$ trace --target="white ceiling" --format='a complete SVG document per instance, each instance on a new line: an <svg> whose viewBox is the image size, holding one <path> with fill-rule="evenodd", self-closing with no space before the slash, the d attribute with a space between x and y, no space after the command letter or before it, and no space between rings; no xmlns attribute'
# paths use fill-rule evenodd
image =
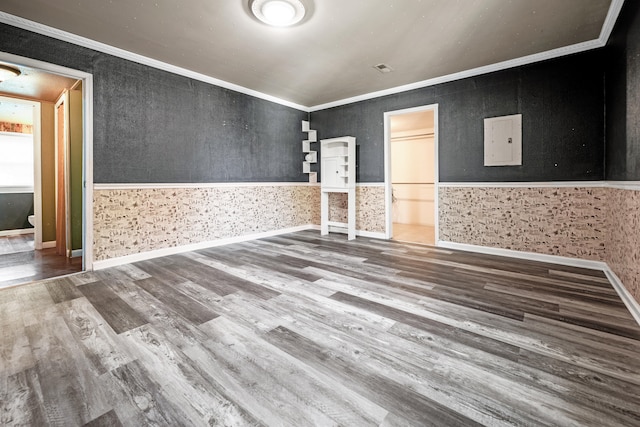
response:
<svg viewBox="0 0 640 427"><path fill-rule="evenodd" d="M257 21L249 12L249 0L192 0L185 2L170 0L82 0L2 0L0 11L218 79L302 106L312 107L366 94L412 84L599 39L610 8L619 10L621 0L302 0L310 11L300 25L289 28L271 28ZM383 75L372 67L383 62L395 70Z"/></svg>
<svg viewBox="0 0 640 427"><path fill-rule="evenodd" d="M12 101L11 98L17 98L41 101L55 102L60 96L65 89L70 89L76 82L76 80L53 74L44 72L31 68L19 65L7 64L17 68L21 71L21 75L0 82L0 97L4 95L10 98L0 98L0 120L6 122L25 124L32 124L32 106L26 106L18 101Z"/></svg>
<svg viewBox="0 0 640 427"><path fill-rule="evenodd" d="M16 123L20 124L31 125L33 124L33 107L22 103L18 101L17 102L10 98L2 97L0 95L0 122Z"/></svg>

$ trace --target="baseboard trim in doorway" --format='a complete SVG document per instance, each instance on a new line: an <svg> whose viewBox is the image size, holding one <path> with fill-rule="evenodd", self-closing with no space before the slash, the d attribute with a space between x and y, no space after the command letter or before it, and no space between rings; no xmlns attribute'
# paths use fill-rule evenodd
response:
<svg viewBox="0 0 640 427"><path fill-rule="evenodd" d="M84 253L83 249L76 249L71 251L71 258L83 257L83 251Z"/></svg>
<svg viewBox="0 0 640 427"><path fill-rule="evenodd" d="M56 246L56 241L50 241L46 242L43 242L42 244L42 248L45 249L55 248Z"/></svg>
<svg viewBox="0 0 640 427"><path fill-rule="evenodd" d="M568 266L584 268L603 271L612 286L638 324L640 326L640 304L629 292L620 279L612 270L607 263L599 261L572 258L555 255L542 254L498 248L489 247L445 241L438 241L437 246L444 248L501 256Z"/></svg>
<svg viewBox="0 0 640 427"><path fill-rule="evenodd" d="M27 229L20 229L6 230L0 231L0 237L7 237L23 235L34 234L35 230L34 228L31 228Z"/></svg>
<svg viewBox="0 0 640 427"><path fill-rule="evenodd" d="M215 240L173 247L165 248L103 260L93 261L93 270L99 270L107 268L151 259L171 255L219 246L248 241L285 234L306 230L313 229L313 224L294 227L228 238L223 238Z"/></svg>

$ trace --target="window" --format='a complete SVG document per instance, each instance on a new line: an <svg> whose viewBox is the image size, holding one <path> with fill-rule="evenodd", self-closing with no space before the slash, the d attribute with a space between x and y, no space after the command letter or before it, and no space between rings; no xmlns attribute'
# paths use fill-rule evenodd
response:
<svg viewBox="0 0 640 427"><path fill-rule="evenodd" d="M0 192L34 192L34 150L33 135L28 134L5 132L0 132Z"/></svg>

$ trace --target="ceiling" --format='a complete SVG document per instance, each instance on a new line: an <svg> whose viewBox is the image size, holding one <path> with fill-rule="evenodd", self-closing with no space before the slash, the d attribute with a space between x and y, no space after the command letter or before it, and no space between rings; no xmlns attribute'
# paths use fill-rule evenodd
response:
<svg viewBox="0 0 640 427"><path fill-rule="evenodd" d="M433 131L434 127L434 113L433 109L428 111L424 111L394 115L390 117L390 134L414 131L418 130L423 131Z"/></svg>
<svg viewBox="0 0 640 427"><path fill-rule="evenodd" d="M65 89L69 89L76 83L75 79L65 77L40 71L32 68L10 64L6 64L19 69L21 71L21 75L0 82L0 96L4 96L41 101L56 102ZM25 124L31 124L32 118L32 109L30 106L26 107L22 104L18 102L10 102L7 98L0 101L0 121Z"/></svg>
<svg viewBox="0 0 640 427"><path fill-rule="evenodd" d="M33 107L30 105L26 105L19 102L15 102L9 98L0 97L0 122L15 123L27 125L33 125Z"/></svg>
<svg viewBox="0 0 640 427"><path fill-rule="evenodd" d="M311 107L416 83L599 39L612 2L619 8L619 0L303 0L309 12L300 24L289 28L271 28L257 21L249 12L249 0L193 0L186 2L171 0L136 1L112 0L2 0L1 11L169 64L208 76L301 106ZM384 74L372 67L383 62L395 71Z"/></svg>
<svg viewBox="0 0 640 427"><path fill-rule="evenodd" d="M51 102L55 103L64 89L70 89L77 80L19 65L7 64L19 69L21 73L20 75L0 82L0 94Z"/></svg>

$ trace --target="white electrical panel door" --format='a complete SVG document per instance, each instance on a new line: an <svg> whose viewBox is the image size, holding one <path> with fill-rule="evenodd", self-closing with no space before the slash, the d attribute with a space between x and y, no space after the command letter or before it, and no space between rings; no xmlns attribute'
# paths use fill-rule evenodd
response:
<svg viewBox="0 0 640 427"><path fill-rule="evenodd" d="M522 114L508 116L491 118L484 119L484 166L497 166L522 165Z"/></svg>

